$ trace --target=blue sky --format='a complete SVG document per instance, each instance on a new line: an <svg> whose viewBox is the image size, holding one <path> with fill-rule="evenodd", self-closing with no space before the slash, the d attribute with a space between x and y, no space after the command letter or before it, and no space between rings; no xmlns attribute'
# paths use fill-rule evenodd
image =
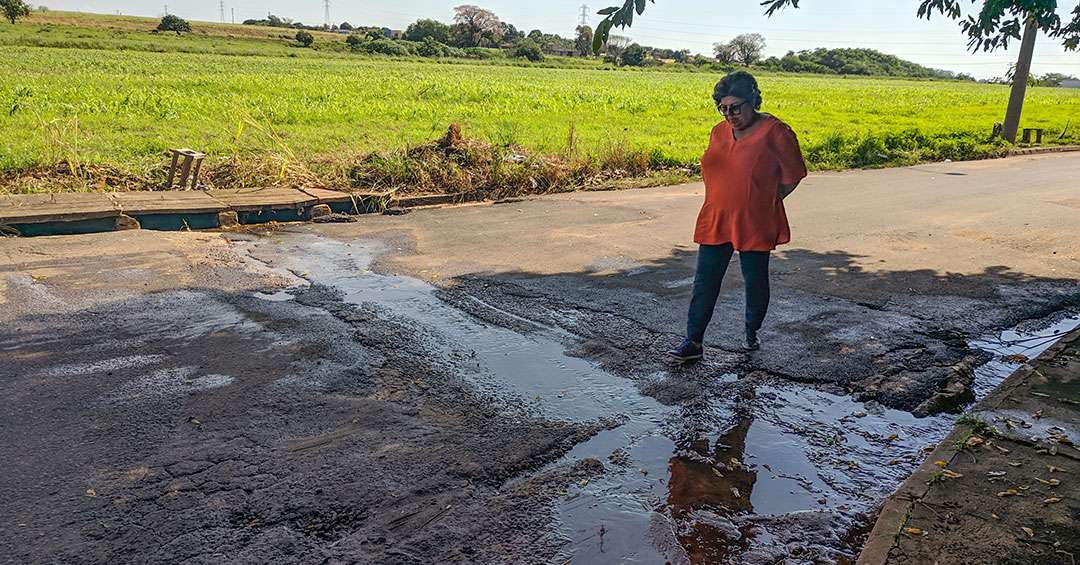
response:
<svg viewBox="0 0 1080 565"><path fill-rule="evenodd" d="M710 53L713 42L724 42L741 33L760 33L767 39L766 55L782 55L788 51L824 47L862 47L875 49L930 67L971 74L979 78L1003 75L1015 58L1020 42L1011 43L1007 51L971 54L957 22L938 16L929 21L915 17L919 0L802 0L800 9L788 9L766 19L757 0L731 0L724 2L700 0L659 0L627 31L615 31L645 45ZM393 2L363 2L356 0L331 0L332 21L402 29L418 18L432 18L451 24L454 6L469 2L494 11L500 18L527 32L533 28L570 37L579 21L582 3L589 4L588 22L593 28L600 18L595 11L622 0L455 0L397 0ZM323 0L311 0L301 3L278 0L225 0L227 19L235 12L236 21L264 17L269 12L309 24L321 24L324 19ZM159 5L133 0L42 0L52 9L148 16L161 16L166 2ZM1080 77L1080 53L1065 51L1059 42L1041 35L1036 44L1033 73L1060 72ZM219 0L174 0L168 11L190 20L219 21ZM1068 7L1059 9L1064 18Z"/></svg>

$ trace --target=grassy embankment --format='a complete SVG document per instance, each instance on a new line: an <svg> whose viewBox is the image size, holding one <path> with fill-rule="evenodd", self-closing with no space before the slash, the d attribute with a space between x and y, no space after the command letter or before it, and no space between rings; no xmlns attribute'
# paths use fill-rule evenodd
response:
<svg viewBox="0 0 1080 565"><path fill-rule="evenodd" d="M654 70L615 73L596 62L557 59L544 66L359 56L345 51L342 36L316 34L319 51L297 47L287 29L195 23L191 35L150 34L157 20L48 12L0 29L0 43L7 53L0 68L0 191L137 189L163 181L169 148L187 146L210 153L203 179L216 186L309 184L370 190L435 191L480 190L493 195L675 181L693 177L711 126L719 120L709 98L718 74ZM888 166L945 159L973 159L1003 154L1005 146L989 137L990 125L1004 116L1008 88L970 83L761 74L766 110L791 123L798 133L811 169ZM1037 87L1029 90L1023 126L1045 128L1051 141L1075 143L1080 136L1080 91ZM442 136L450 123L460 124L467 141L445 148L429 142Z"/></svg>

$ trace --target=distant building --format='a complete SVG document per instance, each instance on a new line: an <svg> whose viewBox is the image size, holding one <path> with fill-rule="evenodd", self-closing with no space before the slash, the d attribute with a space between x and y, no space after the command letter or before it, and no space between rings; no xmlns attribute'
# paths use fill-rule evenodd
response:
<svg viewBox="0 0 1080 565"><path fill-rule="evenodd" d="M1071 79L1069 80L1064 80L1059 83L1057 87L1070 88L1080 88L1080 80Z"/></svg>
<svg viewBox="0 0 1080 565"><path fill-rule="evenodd" d="M554 45L549 45L542 48L542 52L547 55L573 57L577 50L573 47Z"/></svg>

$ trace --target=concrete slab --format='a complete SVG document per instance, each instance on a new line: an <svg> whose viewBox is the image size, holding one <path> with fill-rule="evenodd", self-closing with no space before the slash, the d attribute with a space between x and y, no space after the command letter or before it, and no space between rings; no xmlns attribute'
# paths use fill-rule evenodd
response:
<svg viewBox="0 0 1080 565"><path fill-rule="evenodd" d="M52 193L46 194L0 195L0 222L10 225L23 224L34 224L54 222L76 222L119 217L121 212L109 195L104 193Z"/></svg>
<svg viewBox="0 0 1080 565"><path fill-rule="evenodd" d="M258 212L263 210L302 209L318 203L318 198L297 189L273 187L254 187L250 188L209 190L206 194L220 201L237 212Z"/></svg>
<svg viewBox="0 0 1080 565"><path fill-rule="evenodd" d="M114 193L109 195L124 214L132 216L164 214L192 214L215 213L229 209L227 205L201 191L163 191L159 192L124 192Z"/></svg>
<svg viewBox="0 0 1080 565"><path fill-rule="evenodd" d="M303 192L317 199L319 204L352 204L354 196L348 192L314 188L303 188Z"/></svg>

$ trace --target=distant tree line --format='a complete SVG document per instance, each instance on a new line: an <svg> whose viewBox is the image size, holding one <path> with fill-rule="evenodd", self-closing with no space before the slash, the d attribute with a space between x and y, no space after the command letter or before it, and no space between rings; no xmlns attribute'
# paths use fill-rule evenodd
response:
<svg viewBox="0 0 1080 565"><path fill-rule="evenodd" d="M790 51L783 57L770 57L760 62L759 67L764 69L797 73L806 73L875 76L975 80L968 75L958 75L949 71L928 68L872 49L860 48L846 48L832 49L818 48L813 50Z"/></svg>

